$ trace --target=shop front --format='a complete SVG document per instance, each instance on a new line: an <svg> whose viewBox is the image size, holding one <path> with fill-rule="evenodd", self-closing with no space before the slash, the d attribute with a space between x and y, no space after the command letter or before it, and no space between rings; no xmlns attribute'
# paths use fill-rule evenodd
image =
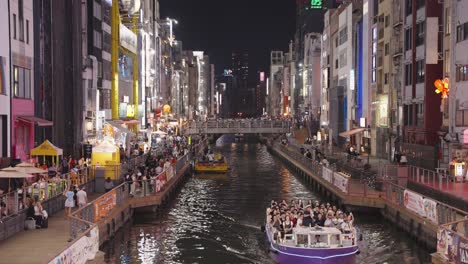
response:
<svg viewBox="0 0 468 264"><path fill-rule="evenodd" d="M35 125L41 127L52 126L53 122L39 118L34 116L34 101L25 99L12 99L12 119L13 121L11 138L12 146L12 158L19 159L25 161L30 159L30 151L34 146L34 133Z"/></svg>

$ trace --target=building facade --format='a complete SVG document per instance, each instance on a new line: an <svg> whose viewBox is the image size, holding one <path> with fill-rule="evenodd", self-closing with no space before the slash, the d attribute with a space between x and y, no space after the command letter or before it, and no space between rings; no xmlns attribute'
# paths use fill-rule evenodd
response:
<svg viewBox="0 0 468 264"><path fill-rule="evenodd" d="M34 51L33 10L33 0L15 0L9 1L10 35L11 62L9 71L11 75L11 156L15 159L26 160L30 158L29 152L34 146L34 131L36 122L34 120Z"/></svg>
<svg viewBox="0 0 468 264"><path fill-rule="evenodd" d="M439 58L439 26L442 20L442 5L437 1L422 1L405 0L404 13L404 26L405 30L404 41L404 78L402 98L403 112L403 143L401 147L411 163L428 168L437 167L439 138L437 133L442 125L442 116L440 111L441 97L434 92L434 81L443 77L442 62Z"/></svg>
<svg viewBox="0 0 468 264"><path fill-rule="evenodd" d="M10 157L11 153L11 125L10 104L12 92L10 84L10 40L8 39L0 43L0 127L0 157ZM3 36L9 36L10 34L9 22L10 18L10 7L8 1L0 1L0 34Z"/></svg>

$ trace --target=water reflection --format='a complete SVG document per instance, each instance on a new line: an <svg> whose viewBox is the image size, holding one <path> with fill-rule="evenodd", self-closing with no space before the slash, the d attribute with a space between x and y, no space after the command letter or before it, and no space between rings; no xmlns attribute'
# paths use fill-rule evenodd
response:
<svg viewBox="0 0 468 264"><path fill-rule="evenodd" d="M123 229L116 236L114 240L103 247L108 263L271 263L264 235L259 229L264 220L265 207L271 199L294 199L315 200L320 198L309 189L278 160L271 155L264 146L255 142L242 142L235 143L233 138L222 137L217 143L215 149L225 155L231 169L226 175L212 175L207 174L197 175L188 180L185 186L163 215L159 217L151 214L141 214L135 217L133 224ZM358 263L429 263L428 252L416 246L414 242L388 224L382 223L381 216L357 216L357 222L364 237L365 247L361 249L361 254L358 258Z"/></svg>

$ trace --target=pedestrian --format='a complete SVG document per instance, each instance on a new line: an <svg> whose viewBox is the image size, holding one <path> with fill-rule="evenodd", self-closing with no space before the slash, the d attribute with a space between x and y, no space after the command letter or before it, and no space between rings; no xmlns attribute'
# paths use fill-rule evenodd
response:
<svg viewBox="0 0 468 264"><path fill-rule="evenodd" d="M114 188L114 186L113 182L109 176L105 181L104 184L105 192L108 192Z"/></svg>
<svg viewBox="0 0 468 264"><path fill-rule="evenodd" d="M64 196L66 197L65 204L65 219L68 219L71 213L72 208L75 207L74 195L75 195L73 191L71 185L68 190L64 192Z"/></svg>
<svg viewBox="0 0 468 264"><path fill-rule="evenodd" d="M77 195L78 204L79 208L83 208L87 203L87 194L85 190L85 187L82 188L82 189L77 192L76 197Z"/></svg>
<svg viewBox="0 0 468 264"><path fill-rule="evenodd" d="M69 172L69 162L65 156L62 160L62 173L64 174Z"/></svg>

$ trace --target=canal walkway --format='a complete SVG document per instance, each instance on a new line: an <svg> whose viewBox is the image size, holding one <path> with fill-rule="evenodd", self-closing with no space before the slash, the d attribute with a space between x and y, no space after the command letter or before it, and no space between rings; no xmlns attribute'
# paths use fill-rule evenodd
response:
<svg viewBox="0 0 468 264"><path fill-rule="evenodd" d="M0 243L0 263L31 264L40 264L47 263L55 256L61 253L68 242L70 238L70 225L69 220L65 218L65 211L62 210L49 217L48 228L23 231L8 239ZM90 193L88 197L89 202L93 200L102 194L94 193Z"/></svg>

